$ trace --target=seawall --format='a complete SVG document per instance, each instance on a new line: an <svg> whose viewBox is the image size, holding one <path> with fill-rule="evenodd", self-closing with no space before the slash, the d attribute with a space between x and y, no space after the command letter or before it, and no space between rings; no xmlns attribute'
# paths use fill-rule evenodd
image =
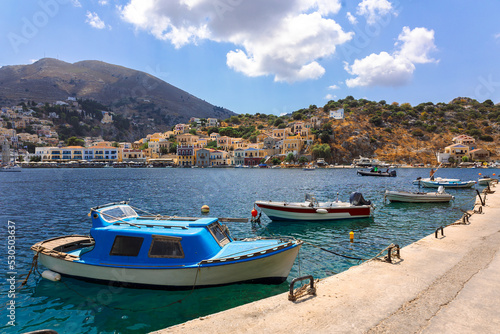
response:
<svg viewBox="0 0 500 334"><path fill-rule="evenodd" d="M154 333L219 333L223 332L238 333L498 333L500 325L500 187L492 185L492 193L486 195L485 207L481 207L481 201L477 198L473 214L465 224L456 224L445 227L443 237L440 233L430 235L401 249L401 260L396 259L392 264L380 261L369 261L337 275L323 279L316 285L317 291L315 296L308 295L293 302L289 301L286 293L224 311L161 330ZM443 222L444 226L454 222Z"/></svg>

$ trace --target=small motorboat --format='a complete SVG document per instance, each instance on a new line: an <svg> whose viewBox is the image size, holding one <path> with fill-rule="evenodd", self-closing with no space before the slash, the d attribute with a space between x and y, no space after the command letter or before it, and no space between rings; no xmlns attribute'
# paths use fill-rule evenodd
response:
<svg viewBox="0 0 500 334"><path fill-rule="evenodd" d="M309 166L306 166L302 169L305 171L313 171L317 168L316 167L312 165L307 165Z"/></svg>
<svg viewBox="0 0 500 334"><path fill-rule="evenodd" d="M429 203L448 202L454 199L455 197L445 192L444 186L440 186L437 192L430 192L426 193L420 192L393 191L386 190L384 197L384 202L387 198L390 202L396 202L419 203Z"/></svg>
<svg viewBox="0 0 500 334"><path fill-rule="evenodd" d="M303 241L290 238L266 238L260 237L237 240L231 237L226 226L221 225L218 218L189 218L154 215L139 216L133 207L126 202L119 202L91 208L92 227L89 235L76 235L64 236L39 242L31 247L38 257L38 261L51 271L62 275L99 283L118 283L125 286L133 286L163 289L186 289L230 284L239 282L266 283L280 283L286 280Z"/></svg>
<svg viewBox="0 0 500 334"><path fill-rule="evenodd" d="M460 179L445 178L437 177L433 180L430 179L432 178L424 178L419 177L411 183L415 184L413 185L419 185L421 181L430 182L430 181L449 182L459 182L462 180Z"/></svg>
<svg viewBox="0 0 500 334"><path fill-rule="evenodd" d="M476 183L476 181L446 181L440 180L428 181L420 180L419 183L422 187L433 188L437 188L441 186L445 188L469 188L473 187Z"/></svg>
<svg viewBox="0 0 500 334"><path fill-rule="evenodd" d="M359 170L358 169L357 174L363 176L368 176L387 177L396 177L397 175L396 171L394 170L390 171L388 170L384 172L383 172L379 170L372 169L369 171Z"/></svg>
<svg viewBox="0 0 500 334"><path fill-rule="evenodd" d="M487 176L488 175L484 175L479 178L477 183L480 185L485 186L486 186L492 183L493 182L497 182L500 180ZM493 175L495 175L494 173Z"/></svg>
<svg viewBox="0 0 500 334"><path fill-rule="evenodd" d="M363 218L370 217L373 212L373 207L370 201L365 200L360 192L353 192L350 197L350 202L333 201L327 202L318 202L314 195L306 193L304 202L286 202L264 201L256 201L255 205L259 207L271 220L291 220L304 221L331 220L355 218Z"/></svg>

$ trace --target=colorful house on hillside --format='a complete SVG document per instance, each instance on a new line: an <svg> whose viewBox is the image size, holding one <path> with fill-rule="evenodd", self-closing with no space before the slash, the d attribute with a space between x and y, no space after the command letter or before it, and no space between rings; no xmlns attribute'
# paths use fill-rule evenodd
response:
<svg viewBox="0 0 500 334"><path fill-rule="evenodd" d="M453 138L452 141L452 142L456 144L460 144L464 145L471 146L475 144L475 140L473 137L466 135L460 135L458 136Z"/></svg>
<svg viewBox="0 0 500 334"><path fill-rule="evenodd" d="M219 150L211 150L210 153L210 165L213 166L227 166L228 164L228 152Z"/></svg>
<svg viewBox="0 0 500 334"><path fill-rule="evenodd" d="M261 154L259 149L252 148L248 148L243 151L245 152L244 165L253 166L260 164L261 159L265 157L265 153L264 152Z"/></svg>
<svg viewBox="0 0 500 334"><path fill-rule="evenodd" d="M177 162L179 166L184 167L190 167L194 165L195 165L195 153L194 146L178 146L177 149Z"/></svg>
<svg viewBox="0 0 500 334"><path fill-rule="evenodd" d="M210 166L210 154L212 150L210 149L205 148L201 148L201 149L196 150L195 156L196 166L201 167L206 167Z"/></svg>
<svg viewBox="0 0 500 334"><path fill-rule="evenodd" d="M238 148L234 150L233 154L234 154L231 158L231 164L236 166L239 165L244 165L245 163L245 150L241 148Z"/></svg>
<svg viewBox="0 0 500 334"><path fill-rule="evenodd" d="M469 152L470 156L473 161L483 161L487 162L490 161L490 152L484 149L480 148L476 149L474 149Z"/></svg>
<svg viewBox="0 0 500 334"><path fill-rule="evenodd" d="M303 142L300 137L294 136L296 137L290 137L283 140L281 151L282 154L287 155L290 153L294 154L295 156L298 155L302 147Z"/></svg>
<svg viewBox="0 0 500 334"><path fill-rule="evenodd" d="M455 144L445 147L445 154L449 154L449 158L447 159L453 158L455 162L462 161L463 156L469 157L469 147L465 145L459 144Z"/></svg>

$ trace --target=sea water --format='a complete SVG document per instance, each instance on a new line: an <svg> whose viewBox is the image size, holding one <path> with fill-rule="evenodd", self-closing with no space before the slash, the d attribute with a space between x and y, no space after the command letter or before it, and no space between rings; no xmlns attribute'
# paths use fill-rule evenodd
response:
<svg viewBox="0 0 500 334"><path fill-rule="evenodd" d="M418 187L412 184L412 179L429 176L429 169L397 169L398 176L394 178L358 177L355 169L319 169L312 171L297 169L217 169L146 168L108 169L55 169L23 169L21 173L0 173L0 235L3 244L0 253L1 271L4 277L1 289L0 333L20 333L42 329L52 329L60 333L146 333L287 291L292 278L307 275L322 278L339 273L361 262L323 251L319 247L344 255L357 258L370 258L392 243L404 246L432 233L440 226L454 222L473 206L478 185L471 189L447 189L456 199L450 203L422 204L383 203L384 190L418 191ZM38 241L69 234L88 234L91 224L88 214L91 207L117 201L130 200L130 204L152 213L183 216L200 216L201 205L209 205L211 217L250 217L255 200L303 201L305 193L313 193L318 200L335 200L348 201L350 192L359 191L376 205L374 216L370 218L324 222L272 222L263 215L261 224L243 223L227 223L232 236L237 238L261 236L293 236L307 242L302 247L287 281L280 285L234 284L229 286L181 291L171 291L123 288L89 283L65 277L59 282L48 281L33 272L24 287L19 287L31 266L33 254L29 247ZM440 169L435 176L473 180L478 180L478 173L487 174L499 173L499 169ZM354 243L349 242L350 231L354 231Z"/></svg>

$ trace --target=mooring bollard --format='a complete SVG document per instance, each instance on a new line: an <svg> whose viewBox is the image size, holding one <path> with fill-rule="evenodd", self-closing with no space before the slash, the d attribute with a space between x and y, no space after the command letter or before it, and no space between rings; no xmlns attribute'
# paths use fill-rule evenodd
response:
<svg viewBox="0 0 500 334"><path fill-rule="evenodd" d="M438 227L435 231L435 238L438 238L438 231L441 230L441 236L444 236L444 230L443 226Z"/></svg>
<svg viewBox="0 0 500 334"><path fill-rule="evenodd" d="M308 275L306 276L300 277L293 279L290 285L289 295L288 296L288 300L292 301L296 301L298 297L298 295L294 295L294 284L297 282L309 279L310 283L309 284L309 288L307 291L308 294L315 295L316 293L316 289L314 286L314 279L312 275Z"/></svg>

